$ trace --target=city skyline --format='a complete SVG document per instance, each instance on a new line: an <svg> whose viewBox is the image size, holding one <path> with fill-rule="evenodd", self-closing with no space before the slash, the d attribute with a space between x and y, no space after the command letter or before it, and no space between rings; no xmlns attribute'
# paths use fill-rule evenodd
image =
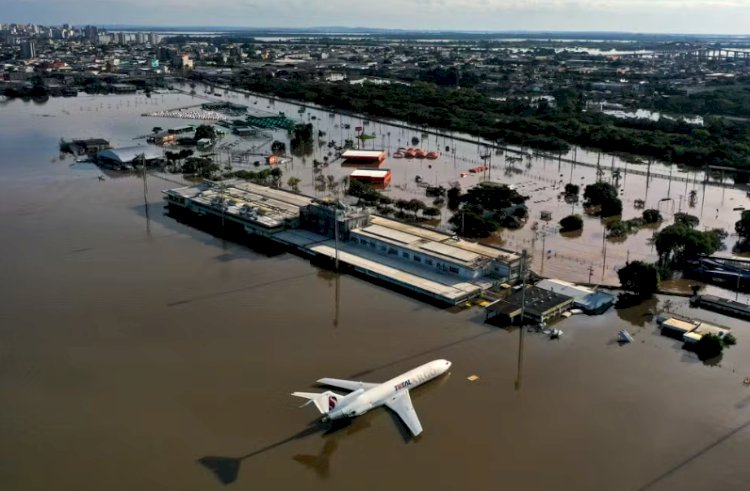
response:
<svg viewBox="0 0 750 491"><path fill-rule="evenodd" d="M651 0L541 0L529 2L514 0L421 0L406 4L393 0L384 0L375 4L354 4L341 0L319 1L281 0L272 2L231 0L219 3L210 0L201 2L166 0L156 4L142 0L115 0L107 2L106 10L93 0L25 0L6 6L0 23L77 24L110 24L146 26L191 26L249 28L303 28L329 26L423 30L487 31L593 31L746 35L750 17L750 9L740 0Z"/></svg>

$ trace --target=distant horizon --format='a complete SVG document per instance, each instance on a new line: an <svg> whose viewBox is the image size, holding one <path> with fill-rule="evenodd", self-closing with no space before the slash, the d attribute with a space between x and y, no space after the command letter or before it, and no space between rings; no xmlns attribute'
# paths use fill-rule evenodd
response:
<svg viewBox="0 0 750 491"><path fill-rule="evenodd" d="M2 21L41 24L110 25L142 27L194 27L199 20L201 27L213 27L217 29L314 29L320 26L359 26L363 29L375 29L444 32L588 32L736 36L750 36L750 10L746 0L536 0L532 2L525 0L383 0L376 2L351 2L347 0L168 0L106 0L106 6L98 0L24 0L9 3L3 7Z"/></svg>
<svg viewBox="0 0 750 491"><path fill-rule="evenodd" d="M122 29L181 31L241 33L248 32L275 33L346 34L428 34L432 35L436 34L497 35L555 35L562 39L561 35L618 35L630 37L642 36L647 37L678 37L750 39L750 33L742 34L707 32L702 33L684 32L660 32L620 30L574 29L498 29L420 28L398 28L331 25L291 26L271 26L267 27L253 26L178 24L106 23L90 23L64 22L52 23L0 21L5 24L33 24L54 26L67 24L77 27L92 25L105 29L115 30Z"/></svg>

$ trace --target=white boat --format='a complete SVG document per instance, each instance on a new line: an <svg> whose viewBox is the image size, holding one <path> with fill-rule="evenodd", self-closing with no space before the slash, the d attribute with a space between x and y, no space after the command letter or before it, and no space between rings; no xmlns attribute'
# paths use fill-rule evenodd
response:
<svg viewBox="0 0 750 491"><path fill-rule="evenodd" d="M622 342L623 343L630 343L634 341L634 340L632 336L628 331L623 329L618 332L618 341Z"/></svg>
<svg viewBox="0 0 750 491"><path fill-rule="evenodd" d="M559 329L554 328L549 332L550 339L559 339L561 335L562 337L563 331Z"/></svg>

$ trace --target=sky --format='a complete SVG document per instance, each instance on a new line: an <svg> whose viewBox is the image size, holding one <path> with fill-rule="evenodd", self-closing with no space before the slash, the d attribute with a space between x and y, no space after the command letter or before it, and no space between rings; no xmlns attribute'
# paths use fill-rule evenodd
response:
<svg viewBox="0 0 750 491"><path fill-rule="evenodd" d="M612 31L629 32L719 34L750 34L750 0L0 0L0 22L55 24L113 24L175 26L222 26L267 28L336 26L428 30L498 30Z"/></svg>

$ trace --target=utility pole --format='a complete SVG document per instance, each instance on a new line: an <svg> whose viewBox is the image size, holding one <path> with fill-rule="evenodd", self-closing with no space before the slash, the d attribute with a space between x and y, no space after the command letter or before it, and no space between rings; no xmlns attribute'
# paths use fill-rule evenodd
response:
<svg viewBox="0 0 750 491"><path fill-rule="evenodd" d="M144 211L146 219L146 223L147 233L150 237L150 221L148 201L147 175L146 171L145 154L140 154L136 159L140 160L142 173L143 173L143 184L144 206Z"/></svg>
<svg viewBox="0 0 750 491"><path fill-rule="evenodd" d="M606 234L607 233L603 232L603 254L602 275L602 281L604 280L604 276L606 267L606 259L607 249Z"/></svg>
<svg viewBox="0 0 750 491"><path fill-rule="evenodd" d="M334 228L335 250L335 269L338 275L339 267L339 233L338 214L338 210L339 200L334 201Z"/></svg>
<svg viewBox="0 0 750 491"><path fill-rule="evenodd" d="M521 305L521 325L519 331L519 347L517 365L517 378L515 382L515 387L516 391L520 391L522 383L523 349L524 351L524 328L523 321L525 314L526 281L527 269L527 252L525 249L522 251L521 272L522 300Z"/></svg>

